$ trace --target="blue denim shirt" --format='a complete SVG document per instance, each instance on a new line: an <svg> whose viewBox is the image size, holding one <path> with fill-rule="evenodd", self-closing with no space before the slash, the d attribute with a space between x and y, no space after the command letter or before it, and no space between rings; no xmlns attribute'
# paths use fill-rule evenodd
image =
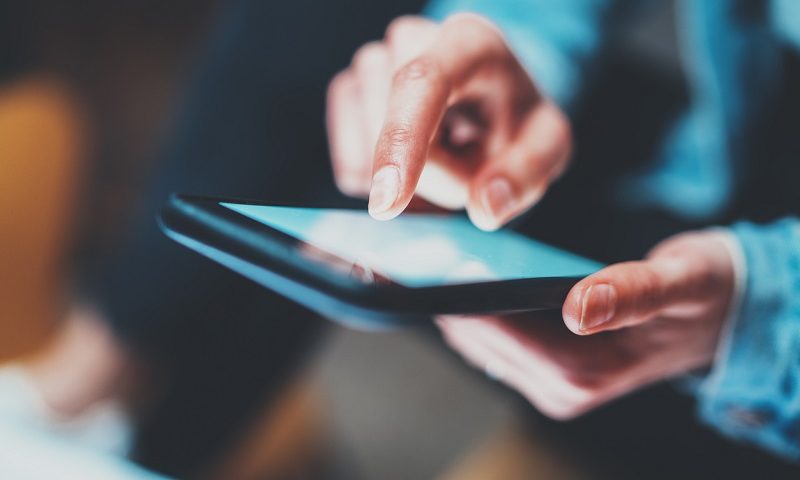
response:
<svg viewBox="0 0 800 480"><path fill-rule="evenodd" d="M627 198L695 220L710 218L727 206L745 174L747 164L742 143L759 111L781 100L774 95L779 77L779 50L784 44L800 49L800 0L777 0L754 2L743 0L681 0L678 5L682 62L690 87L690 104L669 129L662 147L643 174L626 180L625 190ZM728 436L755 444L791 459L800 460L800 222L794 217L761 227L743 222L731 227L742 253L742 296L725 330L713 369L696 390L701 418ZM601 59L602 47L615 27L633 9L653 0L434 0L427 13L438 20L458 11L471 11L489 18L503 30L510 45L541 89L568 111L593 63Z"/></svg>

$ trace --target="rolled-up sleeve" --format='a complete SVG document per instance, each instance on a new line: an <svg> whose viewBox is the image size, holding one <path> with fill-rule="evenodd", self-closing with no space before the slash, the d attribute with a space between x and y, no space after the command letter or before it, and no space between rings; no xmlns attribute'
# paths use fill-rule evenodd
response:
<svg viewBox="0 0 800 480"><path fill-rule="evenodd" d="M697 390L700 414L703 420L729 437L757 445L789 459L800 460L800 220L786 219L763 227L745 222L731 227L740 247L745 269L741 299L738 308L723 332L717 357L713 368Z"/></svg>

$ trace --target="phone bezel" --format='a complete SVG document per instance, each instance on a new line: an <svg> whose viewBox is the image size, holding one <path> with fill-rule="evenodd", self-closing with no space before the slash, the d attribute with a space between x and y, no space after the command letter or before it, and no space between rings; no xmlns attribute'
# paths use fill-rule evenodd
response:
<svg viewBox="0 0 800 480"><path fill-rule="evenodd" d="M350 309L347 313L369 317L421 318L441 314L474 314L559 309L569 290L581 277L546 277L420 287L411 287L388 281L373 283L361 281L332 266L330 261L316 261L300 251L302 246L308 252L318 249L301 240L230 209L219 203L325 208L324 206L210 197L178 194L171 197L161 213L159 223L166 234L177 241L218 261L220 256L253 268L244 274L243 269L229 266L267 287L272 288L326 315L337 314L330 309ZM303 297L302 292L287 292L286 288L299 289L319 301L334 301L323 309L310 305L312 299ZM290 283L276 289L277 276ZM330 259L338 259L343 266L351 263L325 252Z"/></svg>

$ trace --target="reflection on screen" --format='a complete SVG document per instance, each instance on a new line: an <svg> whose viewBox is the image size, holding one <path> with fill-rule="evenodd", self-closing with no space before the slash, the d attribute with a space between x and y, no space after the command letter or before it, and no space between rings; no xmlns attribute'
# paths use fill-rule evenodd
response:
<svg viewBox="0 0 800 480"><path fill-rule="evenodd" d="M537 277L585 276L599 269L600 264L532 240L510 231L484 232L473 226L466 217L455 215L406 214L387 222L374 220L365 211L252 205L221 203L226 207L281 231L365 269L371 270L405 286L420 287L448 284Z"/></svg>

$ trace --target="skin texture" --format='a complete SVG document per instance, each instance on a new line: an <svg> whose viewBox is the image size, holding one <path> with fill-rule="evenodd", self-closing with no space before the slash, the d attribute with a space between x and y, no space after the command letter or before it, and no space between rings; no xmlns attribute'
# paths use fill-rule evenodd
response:
<svg viewBox="0 0 800 480"><path fill-rule="evenodd" d="M711 364L730 302L734 283L734 274L730 255L719 231L682 234L664 241L644 260L613 265L579 282L569 293L562 310L563 324L540 313L530 313L509 317L441 317L437 322L448 343L470 362L518 391L546 415L561 419L572 418L642 386ZM607 285L614 293L596 294L599 285ZM605 322L591 326L592 320Z"/></svg>
<svg viewBox="0 0 800 480"><path fill-rule="evenodd" d="M450 209L466 208L475 225L487 230L496 229L532 206L542 195L547 185L565 169L571 148L569 124L560 110L540 93L507 46L501 34L493 25L476 15L458 14L439 24L415 17L402 17L391 23L382 42L369 43L357 51L349 68L337 75L329 85L327 119L335 177L342 191L353 196L370 195L369 210L376 219L389 220L402 212L416 194L434 205Z"/></svg>
<svg viewBox="0 0 800 480"><path fill-rule="evenodd" d="M558 107L542 96L492 24L475 15L457 14L439 25L417 17L401 17L390 24L383 41L367 44L356 53L350 66L334 78L328 90L328 126L335 177L342 191L353 196L369 196L369 213L379 220L390 220L421 198L436 206L451 209L465 208L477 227L492 231L533 206L567 166L571 147L570 125ZM711 364L732 294L734 275L731 257L720 231L681 234L662 243L643 261L613 265L579 282L569 293L562 310L563 323L536 312L502 317L442 317L436 320L447 342L471 363L523 394L534 406L553 418L569 419L649 383Z"/></svg>

